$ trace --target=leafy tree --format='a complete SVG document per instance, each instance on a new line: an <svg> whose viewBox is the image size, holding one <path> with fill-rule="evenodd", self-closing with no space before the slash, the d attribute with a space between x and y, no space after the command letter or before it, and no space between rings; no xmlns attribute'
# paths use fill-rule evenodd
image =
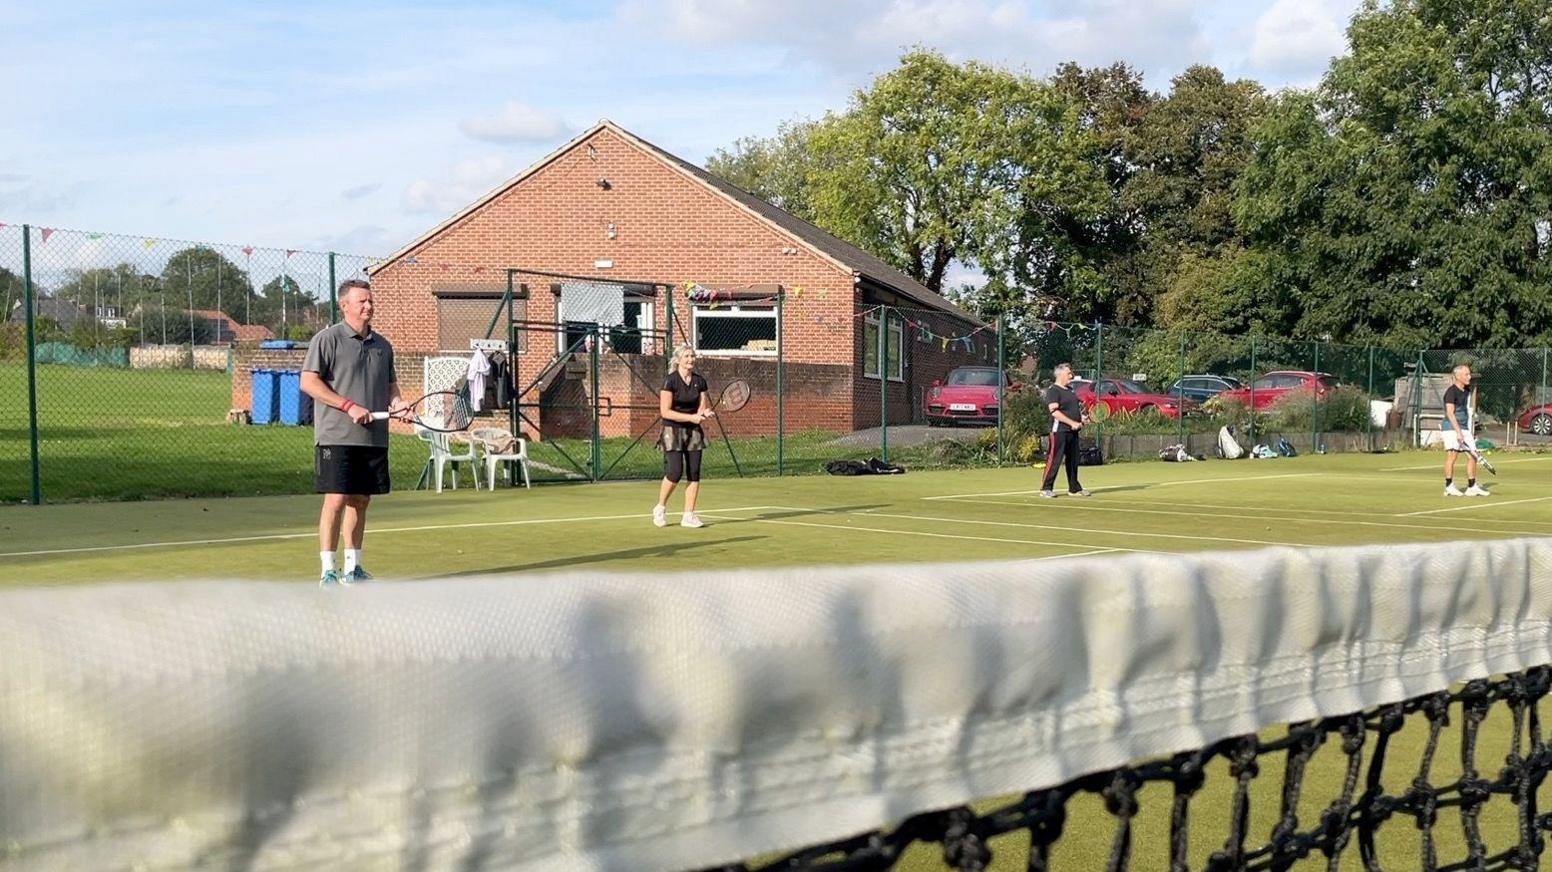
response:
<svg viewBox="0 0 1552 872"><path fill-rule="evenodd" d="M747 137L736 140L730 148L716 150L707 161L706 167L709 172L798 217L813 221L814 215L808 201L809 179L814 170L809 141L815 123L805 120L780 123L776 135L769 138Z"/></svg>
<svg viewBox="0 0 1552 872"><path fill-rule="evenodd" d="M1547 223L1552 207L1552 24L1543 3L1520 0L1397 0L1383 5L1368 1L1348 29L1352 53L1334 62L1316 93L1284 95L1257 131L1256 154L1239 182L1236 216L1255 246L1275 255L1300 314L1294 327L1301 336L1359 340L1386 339L1421 345L1524 344L1552 336L1552 302Z"/></svg>
<svg viewBox="0 0 1552 872"><path fill-rule="evenodd" d="M176 294L178 302L195 309L219 311L236 316L239 321L244 317L250 286L247 273L213 248L197 245L174 252L161 272L161 282L170 299Z"/></svg>

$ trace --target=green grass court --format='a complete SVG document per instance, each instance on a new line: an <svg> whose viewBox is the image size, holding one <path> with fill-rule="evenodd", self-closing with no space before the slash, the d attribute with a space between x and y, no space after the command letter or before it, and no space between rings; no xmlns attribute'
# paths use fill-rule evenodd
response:
<svg viewBox="0 0 1552 872"><path fill-rule="evenodd" d="M651 526L656 482L623 482L437 493L401 491L377 500L370 514L366 564L386 584L464 574L501 573L520 585L548 570L661 571L817 564L957 561L1012 558L1109 557L1135 551L1162 552L1424 542L1552 535L1552 454L1500 454L1491 498L1443 498L1440 453L1410 452L1385 455L1337 455L1256 461L1118 464L1082 470L1093 497L1042 500L1035 494L1037 469L1019 468L913 472L896 477L709 478L702 486L703 530ZM209 578L287 579L314 584L317 497L307 495L124 503L90 503L0 508L4 585ZM1057 869L1102 869L1115 830L1098 797L1076 800L1055 860ZM1223 844L1233 783L1220 759L1192 807L1192 868ZM1142 792L1142 815L1134 822L1135 869L1164 868L1167 847L1170 791L1158 784ZM1344 756L1329 742L1314 758L1301 802L1301 826L1308 827L1340 789ZM1416 718L1392 744L1385 781L1393 793L1404 790L1424 749L1427 728ZM1255 782L1252 834L1262 838L1276 822L1283 764L1269 756ZM1415 868L1420 836L1402 817L1379 833L1386 869ZM1487 768L1504 759L1509 743L1508 712L1497 705L1488 720L1477 759ZM1489 846L1503 848L1515 839L1514 808L1496 799L1482 815ZM1435 757L1435 784L1460 774L1457 724ZM1024 869L1024 849L1015 835L994 843L998 869ZM1461 831L1441 809L1440 858L1458 860ZM941 868L934 845L918 845L901 868L918 872ZM1318 856L1295 868L1326 868ZM351 596L348 589L318 595Z"/></svg>
<svg viewBox="0 0 1552 872"><path fill-rule="evenodd" d="M1116 464L1082 470L1093 498L1039 499L1037 471L1028 467L914 472L895 477L707 478L700 503L705 529L653 528L649 520L656 482L613 482L498 490L412 491L401 466L394 493L375 501L369 519L368 566L386 580L422 579L455 574L536 572L551 569L634 571L881 562L928 562L1230 549L1423 542L1552 534L1552 454L1498 455L1499 476L1482 479L1495 493L1489 498L1442 497L1441 454L1413 452L1387 455L1336 455L1232 462ZM11 507L0 511L0 536L9 584L218 577L313 580L317 497L293 496Z"/></svg>

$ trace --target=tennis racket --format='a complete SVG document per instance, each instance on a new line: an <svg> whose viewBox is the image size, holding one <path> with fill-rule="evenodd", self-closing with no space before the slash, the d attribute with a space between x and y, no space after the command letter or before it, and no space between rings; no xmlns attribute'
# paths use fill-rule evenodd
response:
<svg viewBox="0 0 1552 872"><path fill-rule="evenodd" d="M407 417L423 429L439 432L459 432L467 429L473 421L473 412L467 396L460 392L442 391L427 394L416 400L400 415L384 411L373 412L371 416L374 421L386 420L392 417Z"/></svg>
<svg viewBox="0 0 1552 872"><path fill-rule="evenodd" d="M1496 470L1492 463L1486 458L1476 446L1473 440L1469 442L1462 449L1481 466L1487 470L1490 474L1496 475Z"/></svg>
<svg viewBox="0 0 1552 872"><path fill-rule="evenodd" d="M1476 420L1477 392L1473 384L1467 410L1468 415L1466 431L1467 441L1464 449L1468 455L1491 474L1496 476L1496 470L1490 461L1481 453L1476 444Z"/></svg>
<svg viewBox="0 0 1552 872"><path fill-rule="evenodd" d="M713 405L711 410L713 417L718 412L737 412L745 406L751 397L751 388L747 381L740 379L735 379L725 385L719 397Z"/></svg>

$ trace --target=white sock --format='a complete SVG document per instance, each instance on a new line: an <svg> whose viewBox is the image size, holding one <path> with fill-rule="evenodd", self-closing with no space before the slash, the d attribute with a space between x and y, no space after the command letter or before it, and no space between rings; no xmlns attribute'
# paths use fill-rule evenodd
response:
<svg viewBox="0 0 1552 872"><path fill-rule="evenodd" d="M331 571L335 569L335 551L320 551L320 556L323 572Z"/></svg>
<svg viewBox="0 0 1552 872"><path fill-rule="evenodd" d="M360 565L362 549L354 549L346 548L344 552L345 556L344 567L344 572L350 573Z"/></svg>

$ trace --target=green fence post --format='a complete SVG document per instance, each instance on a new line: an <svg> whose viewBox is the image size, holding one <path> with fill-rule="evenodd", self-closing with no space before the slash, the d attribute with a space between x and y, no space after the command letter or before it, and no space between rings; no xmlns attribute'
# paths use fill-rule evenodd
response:
<svg viewBox="0 0 1552 872"><path fill-rule="evenodd" d="M1093 384L1096 400L1096 408L1098 405L1098 397L1099 381L1103 376L1103 340L1104 336L1103 325L1102 321L1096 320L1095 325L1096 330L1095 351L1095 371L1093 377ZM1095 425L1095 437L1097 441L1102 436L1102 420Z"/></svg>
<svg viewBox="0 0 1552 872"><path fill-rule="evenodd" d="M1368 398L1368 402L1366 418L1366 442L1367 450L1371 452L1376 451L1376 445L1374 437L1374 426L1373 399L1375 392L1375 347L1371 345L1368 349L1368 374L1366 394Z"/></svg>
<svg viewBox="0 0 1552 872"><path fill-rule="evenodd" d="M997 463L1001 465L1004 461L1004 410L1006 399L1004 386L1007 380L1005 353L1005 341L1004 336L1006 324L1005 315L999 314L997 318L997 349L999 378L998 386L997 445L996 452Z"/></svg>
<svg viewBox="0 0 1552 872"><path fill-rule="evenodd" d="M600 388L599 367L599 346L601 342L601 333L595 324L591 329L588 344L590 368L590 387L592 412L591 419L591 448L590 452L592 481L596 482L600 480L602 467L601 452L601 440L599 392Z"/></svg>
<svg viewBox="0 0 1552 872"><path fill-rule="evenodd" d="M31 501L33 505L41 505L42 498L41 487L37 404L36 363L36 338L34 288L31 271L30 241L31 225L24 224L22 228L23 236L23 277L28 385L28 404L30 451Z"/></svg>
<svg viewBox="0 0 1552 872"><path fill-rule="evenodd" d="M1186 445L1188 438L1186 427L1186 422L1183 381L1180 381L1181 387L1176 393L1177 405L1178 429L1180 444ZM1182 380L1186 374L1186 356L1187 336L1183 331L1179 344L1179 373L1177 378ZM1189 454L1189 446L1186 450Z"/></svg>
<svg viewBox="0 0 1552 872"><path fill-rule="evenodd" d="M1320 341L1315 341L1314 346L1312 371L1316 374L1316 380L1313 388L1312 401L1312 414L1311 431L1312 435L1311 454L1319 454L1319 416L1321 404L1321 384L1318 377L1320 364Z"/></svg>
<svg viewBox="0 0 1552 872"><path fill-rule="evenodd" d="M336 268L336 254L331 251L328 255L328 265L330 304L330 324L338 323L337 287Z"/></svg>
<svg viewBox="0 0 1552 872"><path fill-rule="evenodd" d="M1542 373L1540 383L1540 391L1536 402L1538 405L1552 402L1552 397L1548 397L1548 374L1549 352L1549 348L1544 345L1542 359Z"/></svg>
<svg viewBox="0 0 1552 872"><path fill-rule="evenodd" d="M887 336L890 313L888 305L880 305L880 311L878 341L878 358L877 363L880 385L881 454L881 458L886 464L888 461L888 431L887 408L888 375L887 356Z"/></svg>
<svg viewBox="0 0 1552 872"><path fill-rule="evenodd" d="M784 475L784 338L784 306L785 292L784 288L777 291L775 303L777 352L776 369L776 461L778 476Z"/></svg>
<svg viewBox="0 0 1552 872"><path fill-rule="evenodd" d="M1249 386L1248 390L1249 404L1247 430L1251 444L1255 445L1256 429L1255 384L1257 377L1256 373L1257 351L1256 336L1253 332L1250 337L1250 353Z"/></svg>
<svg viewBox="0 0 1552 872"><path fill-rule="evenodd" d="M667 338L667 347L664 353L671 357L675 351L674 322L675 315L674 310L674 285L664 285L665 299L665 334Z"/></svg>

